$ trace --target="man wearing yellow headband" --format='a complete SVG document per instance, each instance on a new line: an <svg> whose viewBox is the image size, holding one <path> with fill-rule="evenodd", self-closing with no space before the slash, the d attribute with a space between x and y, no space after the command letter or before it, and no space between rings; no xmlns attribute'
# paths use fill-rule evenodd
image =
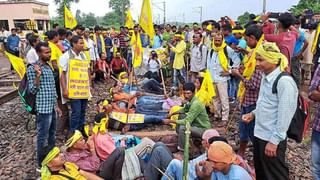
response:
<svg viewBox="0 0 320 180"><path fill-rule="evenodd" d="M238 41L239 39L239 44L237 45L241 48L245 49L247 45L245 40L244 39L243 34L244 36L245 29L242 29L244 28L240 25L235 26L232 30L232 32L234 36Z"/></svg>
<svg viewBox="0 0 320 180"><path fill-rule="evenodd" d="M214 103L216 110L215 117L219 119L222 118L222 121L226 122L229 117L229 107L228 86L228 82L230 79L230 61L234 62L234 65L236 64L235 62L240 62L239 55L225 43L224 38L222 34L219 33L215 35L213 45L211 50L209 51L207 61L207 68L211 75L212 80L213 80L217 96L216 95L214 99Z"/></svg>
<svg viewBox="0 0 320 180"><path fill-rule="evenodd" d="M243 115L242 119L246 122L251 122L255 117L254 137L254 162L257 178L258 179L266 179L271 180L275 179L280 180L289 179L289 173L288 168L285 162L285 158L287 131L291 121L295 113L297 105L298 91L296 84L291 76L286 75L282 77L284 71L288 64L287 59L280 51L275 43L266 42L259 46L256 53L257 66L263 71L264 75L262 80L256 109L251 113ZM279 78L276 88L276 92L273 92L273 88L274 82Z"/></svg>
<svg viewBox="0 0 320 180"><path fill-rule="evenodd" d="M241 69L232 69L232 75L241 80L238 91L238 97L242 105L241 110L241 114L246 114L252 111L256 108L256 104L259 94L260 86L262 77L262 73L260 69L256 67L256 49L260 46L263 41L263 33L261 29L256 25L251 25L246 29L245 34L245 38L248 44L248 46L252 49L251 53L245 56L243 61L244 63L244 69L242 73L240 73ZM244 123L241 118L239 122L240 142L240 148L238 154L244 157L248 142L250 141L253 142L254 138L254 126L255 122L254 120L249 123Z"/></svg>
<svg viewBox="0 0 320 180"><path fill-rule="evenodd" d="M76 164L70 162L66 162L66 161L62 153L60 153L60 149L57 147L49 146L45 146L41 151L41 166L42 164L41 173L41 179L44 180L66 180L71 179L84 180L88 179L97 180L101 180L103 179L93 174L80 169L79 168Z"/></svg>
<svg viewBox="0 0 320 180"><path fill-rule="evenodd" d="M184 83L186 79L185 67L185 63L184 58L186 50L186 44L184 40L183 42L183 38L181 33L176 33L175 35L175 39L177 43L176 46L174 46L170 43L168 43L168 45L170 48L175 54L173 64L173 69L174 73L173 76L173 80L174 86L178 87L178 76L181 77L181 78L183 82L179 82L182 83Z"/></svg>
<svg viewBox="0 0 320 180"><path fill-rule="evenodd" d="M95 145L93 139L89 137L88 141L86 143L80 131L76 130L74 133L70 134L69 138L66 143L65 145L67 146L67 150L64 155L65 155L66 160L69 162L75 163L81 170L83 170L94 173L98 171L100 166L100 160L96 153Z"/></svg>

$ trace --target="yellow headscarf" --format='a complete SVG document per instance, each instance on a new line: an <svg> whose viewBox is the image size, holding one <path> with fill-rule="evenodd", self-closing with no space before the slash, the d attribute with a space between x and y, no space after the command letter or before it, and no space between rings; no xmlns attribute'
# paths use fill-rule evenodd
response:
<svg viewBox="0 0 320 180"><path fill-rule="evenodd" d="M285 55L282 54L279 49L276 43L266 42L264 43L258 47L256 53L262 57L263 59L272 64L279 64L280 68L281 71L285 71L285 69L288 65L288 61Z"/></svg>
<svg viewBox="0 0 320 180"><path fill-rule="evenodd" d="M93 128L93 133L96 134L99 132L103 134L107 133L106 132L106 128L108 121L108 117L106 118L102 118L100 122L101 123L95 122L95 124Z"/></svg>
<svg viewBox="0 0 320 180"><path fill-rule="evenodd" d="M245 30L246 29L239 30L241 29L237 30L232 30L232 31L233 34L237 33L244 34Z"/></svg>
<svg viewBox="0 0 320 180"><path fill-rule="evenodd" d="M222 45L220 47L216 47L213 41L212 45L212 49L216 52L218 52L218 54L219 60L224 71L228 71L228 59L225 53L224 54L224 49L227 45L224 40L224 37L222 40Z"/></svg>
<svg viewBox="0 0 320 180"><path fill-rule="evenodd" d="M207 30L212 31L213 29L213 28L212 24L209 24L206 28Z"/></svg>
<svg viewBox="0 0 320 180"><path fill-rule="evenodd" d="M106 48L104 39L101 33L99 36L99 38L102 46L101 49L102 47L102 52L105 53L106 53ZM93 39L94 41L96 46L98 46L97 43L97 35L95 34L93 35Z"/></svg>
<svg viewBox="0 0 320 180"><path fill-rule="evenodd" d="M48 162L49 164L51 160L52 160L60 153L60 149L58 147L54 147L48 154L42 162L41 165L42 166L41 169L41 179L44 180L48 180L51 175L51 173L48 167L47 166Z"/></svg>
<svg viewBox="0 0 320 180"><path fill-rule="evenodd" d="M248 80L250 80L255 70L256 66L256 50L260 47L264 40L264 35L262 35L259 40L255 48L253 49L250 57L248 57L248 55L245 56L243 61L244 63L244 68L243 77L244 77ZM241 103L242 103L245 93L245 87L243 82L241 81L239 85L238 96Z"/></svg>
<svg viewBox="0 0 320 180"><path fill-rule="evenodd" d="M69 148L73 146L81 137L83 137L80 131L78 130L77 129L74 133L74 135L70 138L68 139L65 145L65 147L66 145L68 149Z"/></svg>
<svg viewBox="0 0 320 180"><path fill-rule="evenodd" d="M127 72L121 72L119 75L119 81L125 84L128 83L128 78L123 78L121 77L127 74Z"/></svg>

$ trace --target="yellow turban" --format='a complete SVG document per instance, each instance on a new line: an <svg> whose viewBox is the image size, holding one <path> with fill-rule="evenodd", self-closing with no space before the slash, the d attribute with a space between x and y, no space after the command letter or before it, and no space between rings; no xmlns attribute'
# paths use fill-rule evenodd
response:
<svg viewBox="0 0 320 180"><path fill-rule="evenodd" d="M183 35L181 34L175 34L174 36L179 38L184 39Z"/></svg>
<svg viewBox="0 0 320 180"><path fill-rule="evenodd" d="M264 43L258 47L256 53L262 57L263 59L272 64L279 64L280 68L281 71L285 71L285 69L288 65L288 61L285 55L282 54L279 49L276 43L266 42Z"/></svg>
<svg viewBox="0 0 320 180"><path fill-rule="evenodd" d="M93 128L93 133L96 134L99 132L103 134L104 134L108 131L106 130L107 126L106 128L109 118L108 120L108 116L107 118L102 118L100 122L99 123L95 121L95 124Z"/></svg>
<svg viewBox="0 0 320 180"><path fill-rule="evenodd" d="M48 154L42 162L41 165L42 166L41 169L41 179L44 180L48 180L51 175L51 173L48 167L47 166L48 162L49 164L51 160L52 160L60 153L60 149L58 147L54 147Z"/></svg>
<svg viewBox="0 0 320 180"><path fill-rule="evenodd" d="M73 146L81 137L83 137L80 131L79 130L75 130L74 135L69 139L67 141L65 145L66 146L69 148Z"/></svg>
<svg viewBox="0 0 320 180"><path fill-rule="evenodd" d="M206 28L207 30L212 31L213 29L213 27L210 23Z"/></svg>

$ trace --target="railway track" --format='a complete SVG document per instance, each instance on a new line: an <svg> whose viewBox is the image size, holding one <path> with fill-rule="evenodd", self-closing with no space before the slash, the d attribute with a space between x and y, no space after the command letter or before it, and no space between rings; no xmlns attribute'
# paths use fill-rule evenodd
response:
<svg viewBox="0 0 320 180"><path fill-rule="evenodd" d="M17 87L20 81L19 78L16 74L12 74L11 72L2 72L4 73L0 73L0 105L9 101L16 97L18 95L18 91L17 90L14 86L14 83Z"/></svg>

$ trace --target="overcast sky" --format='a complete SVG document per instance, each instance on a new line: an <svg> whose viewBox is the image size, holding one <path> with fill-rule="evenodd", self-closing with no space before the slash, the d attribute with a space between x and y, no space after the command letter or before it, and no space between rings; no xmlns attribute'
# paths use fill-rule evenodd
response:
<svg viewBox="0 0 320 180"><path fill-rule="evenodd" d="M262 4L263 0L151 0L152 4L153 12L153 18L156 23L160 19L161 23L163 20L163 11L158 8L163 8L163 1L166 1L166 16L167 22L170 21L191 22L200 21L199 7L202 6L203 15L201 20L210 19L218 19L222 16L226 15L231 17L231 18L235 19L246 11L253 13L258 14L262 12ZM79 4L73 4L71 10L75 14L76 10L79 9L83 12L87 13L92 12L99 16L103 16L103 15L111 10L108 6L108 0L80 0ZM272 12L283 12L288 10L292 5L296 5L299 0L267 0L267 11ZM142 0L130 0L131 4L131 8L133 19L137 20L140 13L141 6L142 4ZM37 0L51 4L49 6L50 16L56 16L56 6L53 2L53 0Z"/></svg>

